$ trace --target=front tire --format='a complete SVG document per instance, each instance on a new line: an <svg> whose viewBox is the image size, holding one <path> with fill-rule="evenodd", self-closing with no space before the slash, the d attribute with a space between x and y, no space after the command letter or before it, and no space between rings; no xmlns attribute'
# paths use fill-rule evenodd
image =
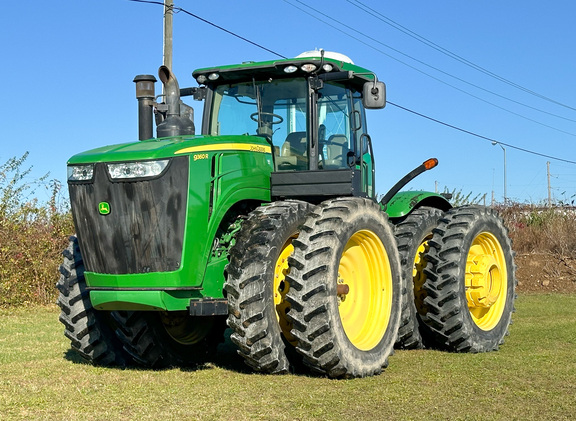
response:
<svg viewBox="0 0 576 421"><path fill-rule="evenodd" d="M295 341L291 334L291 323L286 316L291 309L284 297L290 288L286 275L288 271L288 258L293 252L292 241L297 238L311 206L305 202L291 200L273 203L259 208L252 212L244 223L235 244L230 253L230 262L227 268L228 275L225 287L229 307L228 326L234 330L231 339L239 348L238 354L243 357L247 365L259 372L275 374L287 373L295 361L291 361L286 353Z"/></svg>
<svg viewBox="0 0 576 421"><path fill-rule="evenodd" d="M394 236L386 215L374 201L358 198L341 198L324 202L314 210L308 218L298 239L294 241L295 252L290 260L291 271L289 277L291 288L287 296L293 310L287 315L293 322L293 334L298 340L297 351L304 355L304 363L314 371L335 378L363 377L378 374L387 366L389 357L392 353L400 318L402 283L399 258Z"/></svg>
<svg viewBox="0 0 576 421"><path fill-rule="evenodd" d="M497 350L508 333L514 307L516 281L512 247L505 227L501 219L493 209L477 206L466 206L459 208L455 208L446 213L435 230L430 245L428 256L427 279L423 286L427 296L424 300L425 312L423 319L430 330L436 347L454 352L483 352Z"/></svg>
<svg viewBox="0 0 576 421"><path fill-rule="evenodd" d="M65 327L65 335L71 342L71 348L77 352L85 361L98 366L107 366L111 365L124 366L129 362L129 356L124 351L121 344L117 339L115 333L116 327L113 320L113 312L95 310L91 304L84 274L84 265L76 236L71 236L69 245L63 252L64 259L60 269L61 275L56 285L59 292L57 303L61 310L59 320Z"/></svg>

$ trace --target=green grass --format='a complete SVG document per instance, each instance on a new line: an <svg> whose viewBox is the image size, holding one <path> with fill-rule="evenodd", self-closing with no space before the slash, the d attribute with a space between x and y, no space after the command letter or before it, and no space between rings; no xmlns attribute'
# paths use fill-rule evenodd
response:
<svg viewBox="0 0 576 421"><path fill-rule="evenodd" d="M452 354L434 351L400 351L390 359L390 367L380 376L345 381L295 375L275 376L251 374L242 370L232 349L223 349L217 362L196 370L171 369L162 371L127 369L99 368L81 363L62 334L63 328L57 320L58 312L54 306L0 311L0 419L48 419L61 420L155 419L306 420L312 419L365 420L389 419L394 420L496 420L525 419L568 420L574 417L576 389L576 295L523 295L518 299L514 325L506 342L498 352L483 354Z"/></svg>

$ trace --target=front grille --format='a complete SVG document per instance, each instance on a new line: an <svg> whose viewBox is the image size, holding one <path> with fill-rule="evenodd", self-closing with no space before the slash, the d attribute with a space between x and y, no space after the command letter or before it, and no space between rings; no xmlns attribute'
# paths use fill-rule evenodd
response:
<svg viewBox="0 0 576 421"><path fill-rule="evenodd" d="M93 272L111 274L125 274L172 271L180 268L182 253L187 201L188 181L188 157L178 157L172 159L168 167L161 176L153 179L130 181L110 181L105 163L95 164L93 183L69 183L70 198L74 220L86 270ZM102 201L109 204L110 212L104 215L99 212L99 205Z"/></svg>

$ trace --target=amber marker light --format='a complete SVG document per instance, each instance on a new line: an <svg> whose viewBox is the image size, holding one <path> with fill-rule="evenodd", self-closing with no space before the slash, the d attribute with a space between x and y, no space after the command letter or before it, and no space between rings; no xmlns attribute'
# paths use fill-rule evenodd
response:
<svg viewBox="0 0 576 421"><path fill-rule="evenodd" d="M427 160L423 163L423 164L427 171L437 166L438 164L438 160L435 158L431 158Z"/></svg>

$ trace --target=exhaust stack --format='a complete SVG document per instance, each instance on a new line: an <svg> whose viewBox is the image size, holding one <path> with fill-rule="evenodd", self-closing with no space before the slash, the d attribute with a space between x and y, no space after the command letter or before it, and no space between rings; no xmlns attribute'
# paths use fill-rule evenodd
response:
<svg viewBox="0 0 576 421"><path fill-rule="evenodd" d="M164 86L165 98L165 103L167 107L166 115L166 119L157 126L157 137L166 137L186 135L193 135L195 130L193 121L181 112L181 105L179 84L176 78L167 66L160 66L159 71L159 77Z"/></svg>

